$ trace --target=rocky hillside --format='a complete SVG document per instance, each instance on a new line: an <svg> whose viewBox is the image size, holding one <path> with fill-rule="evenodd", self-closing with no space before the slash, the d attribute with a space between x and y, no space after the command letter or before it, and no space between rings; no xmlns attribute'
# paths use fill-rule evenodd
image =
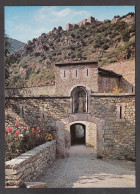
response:
<svg viewBox="0 0 140 194"><path fill-rule="evenodd" d="M74 29L70 31L64 31L61 27L55 28L50 32L48 34L44 33L41 36L30 41L23 47L23 49L9 56L10 57L11 65L9 70L10 72L9 87L32 86L37 86L50 84L54 84L54 65L56 62L70 60L98 60L100 66L104 66L104 65L119 61L122 61L135 58L135 16L132 12L122 17L115 16L113 20L105 20L96 24L87 24L81 27Z"/></svg>
<svg viewBox="0 0 140 194"><path fill-rule="evenodd" d="M11 54L12 53L18 51L26 44L22 42L15 39L9 38L8 37L8 41L10 45L10 47L8 48Z"/></svg>

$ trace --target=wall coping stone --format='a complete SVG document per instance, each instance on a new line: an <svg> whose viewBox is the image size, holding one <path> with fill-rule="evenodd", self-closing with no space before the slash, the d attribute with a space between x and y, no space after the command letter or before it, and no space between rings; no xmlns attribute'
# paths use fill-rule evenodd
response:
<svg viewBox="0 0 140 194"><path fill-rule="evenodd" d="M29 88L33 89L34 88L39 88L44 87L55 86L55 84L51 84L49 85L44 85L40 86L26 87L18 87L20 88L16 87L12 88L13 87L5 87L5 90L10 89L16 89L14 90L20 89L24 89Z"/></svg>
<svg viewBox="0 0 140 194"><path fill-rule="evenodd" d="M18 169L18 166L25 162L27 160L28 160L40 152L44 149L52 144L56 143L56 140L51 140L53 141L47 142L45 143L37 147L36 147L33 149L24 153L13 159L5 162L5 168L8 169L12 169L13 167L17 167Z"/></svg>
<svg viewBox="0 0 140 194"><path fill-rule="evenodd" d="M50 98L59 99L64 99L62 98L67 99L72 98L69 96L48 96L42 95L40 96L27 96L29 97L23 96L10 96L6 97L5 95L5 99L52 99Z"/></svg>
<svg viewBox="0 0 140 194"><path fill-rule="evenodd" d="M128 97L133 96L135 96L135 93L96 93L89 95L92 97L96 96L95 97L97 96L98 97L123 97L130 96Z"/></svg>
<svg viewBox="0 0 140 194"><path fill-rule="evenodd" d="M70 96L60 96L62 95L58 96L53 96L41 95L39 96L10 96L6 97L5 95L5 99L52 99L50 98L59 99L68 99L72 97ZM127 97L134 96L135 96L135 93L96 93L89 95L92 97L124 97L129 96Z"/></svg>
<svg viewBox="0 0 140 194"><path fill-rule="evenodd" d="M36 178L42 174L44 168L45 169L47 168L55 161L56 157L56 140L52 140L54 141L47 142L29 151L28 151L13 159L5 162L5 187L8 188L20 188L21 185L26 182L31 182L35 180ZM46 184L42 183L37 183L33 182L36 184L32 185L32 187L40 188L45 187L46 187Z"/></svg>

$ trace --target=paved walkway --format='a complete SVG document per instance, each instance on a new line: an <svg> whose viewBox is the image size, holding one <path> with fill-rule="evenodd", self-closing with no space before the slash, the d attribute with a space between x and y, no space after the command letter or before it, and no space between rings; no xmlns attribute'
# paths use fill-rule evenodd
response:
<svg viewBox="0 0 140 194"><path fill-rule="evenodd" d="M43 173L36 181L42 181L47 183L48 188L91 188L124 187L135 187L135 164L134 162L126 161L108 160L110 159L102 160L96 159L96 157L93 152L91 148L83 145L76 145L78 146L73 146L69 149L67 150L69 157L68 157L64 159L57 159L54 164L50 168L43 172Z"/></svg>

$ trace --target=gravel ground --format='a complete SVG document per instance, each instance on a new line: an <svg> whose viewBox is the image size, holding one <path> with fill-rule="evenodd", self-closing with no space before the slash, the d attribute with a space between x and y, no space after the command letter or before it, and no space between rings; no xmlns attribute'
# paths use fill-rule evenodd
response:
<svg viewBox="0 0 140 194"><path fill-rule="evenodd" d="M105 159L102 160L96 159L96 155L93 152L93 148L87 147L83 145L76 145L67 150L69 157L68 157L64 159L57 159L51 167L45 170L41 176L36 179L36 181L42 182L46 182L49 189L50 188L108 188L127 187L125 188L135 187L135 163L130 161L121 161L117 160Z"/></svg>

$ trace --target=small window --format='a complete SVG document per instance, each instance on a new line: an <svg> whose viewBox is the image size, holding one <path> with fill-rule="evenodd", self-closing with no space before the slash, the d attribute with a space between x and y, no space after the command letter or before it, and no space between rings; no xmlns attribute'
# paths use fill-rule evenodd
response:
<svg viewBox="0 0 140 194"><path fill-rule="evenodd" d="M122 119L122 106L120 106L120 119Z"/></svg>
<svg viewBox="0 0 140 194"><path fill-rule="evenodd" d="M114 87L114 80L111 80L111 91Z"/></svg>
<svg viewBox="0 0 140 194"><path fill-rule="evenodd" d="M87 70L87 77L89 73L88 70L87 68Z"/></svg>
<svg viewBox="0 0 140 194"><path fill-rule="evenodd" d="M104 88L107 88L107 78L104 78L103 80L104 84Z"/></svg>
<svg viewBox="0 0 140 194"><path fill-rule="evenodd" d="M77 69L76 71L76 78L77 76Z"/></svg>
<svg viewBox="0 0 140 194"><path fill-rule="evenodd" d="M106 89L108 86L108 79L106 79Z"/></svg>
<svg viewBox="0 0 140 194"><path fill-rule="evenodd" d="M23 105L21 109L22 116L24 116L24 112Z"/></svg>
<svg viewBox="0 0 140 194"><path fill-rule="evenodd" d="M132 86L132 94L134 92L134 88Z"/></svg>
<svg viewBox="0 0 140 194"><path fill-rule="evenodd" d="M44 112L43 114L43 120L44 118Z"/></svg>
<svg viewBox="0 0 140 194"><path fill-rule="evenodd" d="M64 78L66 75L65 74L65 70L64 73Z"/></svg>

